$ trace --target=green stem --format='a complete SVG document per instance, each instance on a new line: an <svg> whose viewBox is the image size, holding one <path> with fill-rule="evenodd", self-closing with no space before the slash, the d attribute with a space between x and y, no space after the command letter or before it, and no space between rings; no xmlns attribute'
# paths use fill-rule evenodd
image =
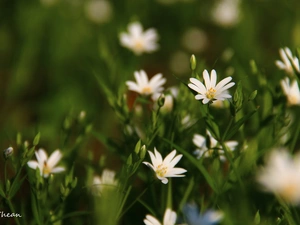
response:
<svg viewBox="0 0 300 225"><path fill-rule="evenodd" d="M11 199L6 198L8 199L6 199L10 209L13 214L16 214L15 210L10 200ZM18 217L16 215L14 218L17 224L17 225L21 225L21 224Z"/></svg>
<svg viewBox="0 0 300 225"><path fill-rule="evenodd" d="M7 181L7 160L5 160L4 171L4 180L6 184ZM6 191L7 191L7 190L6 189Z"/></svg>
<svg viewBox="0 0 300 225"><path fill-rule="evenodd" d="M230 128L235 118L236 117L231 117L230 120L229 124L227 126L222 138L222 142L226 140L225 139Z"/></svg>

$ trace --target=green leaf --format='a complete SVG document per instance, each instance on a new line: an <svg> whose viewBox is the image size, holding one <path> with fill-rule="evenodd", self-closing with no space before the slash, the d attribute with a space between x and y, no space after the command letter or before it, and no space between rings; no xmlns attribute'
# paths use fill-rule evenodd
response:
<svg viewBox="0 0 300 225"><path fill-rule="evenodd" d="M209 130L211 134L216 140L220 140L220 133L218 125L215 123L214 118L210 115L208 113L206 117L204 117L207 128Z"/></svg>
<svg viewBox="0 0 300 225"><path fill-rule="evenodd" d="M177 145L173 142L165 138L162 138L164 141L172 145L172 147L175 147L175 149L182 153L195 167L199 169L199 170L202 174L206 180L207 182L213 190L217 193L218 193L218 191L216 187L216 185L213 179L205 168L200 162L199 160L198 160L192 155L179 146Z"/></svg>
<svg viewBox="0 0 300 225"><path fill-rule="evenodd" d="M234 124L229 132L227 133L226 137L223 138L223 140L229 140L239 129L253 114L257 112L257 109L254 109L254 110L250 112L243 117Z"/></svg>
<svg viewBox="0 0 300 225"><path fill-rule="evenodd" d="M33 145L36 146L38 145L40 138L40 131L35 137L33 141Z"/></svg>
<svg viewBox="0 0 300 225"><path fill-rule="evenodd" d="M256 225L260 224L260 215L259 210L258 210L255 215L254 220L254 224Z"/></svg>
<svg viewBox="0 0 300 225"><path fill-rule="evenodd" d="M4 198L5 198L5 194L3 190L3 186L1 181L0 186L0 195Z"/></svg>

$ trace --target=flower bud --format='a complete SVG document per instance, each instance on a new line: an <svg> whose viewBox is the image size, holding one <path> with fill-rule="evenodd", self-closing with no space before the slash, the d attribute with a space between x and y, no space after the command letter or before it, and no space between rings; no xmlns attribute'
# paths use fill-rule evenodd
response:
<svg viewBox="0 0 300 225"><path fill-rule="evenodd" d="M165 100L165 95L163 94L162 93L158 99L158 106L160 107L164 106Z"/></svg>
<svg viewBox="0 0 300 225"><path fill-rule="evenodd" d="M8 148L3 151L3 153L5 160L9 158L13 153L13 148L11 147Z"/></svg>
<svg viewBox="0 0 300 225"><path fill-rule="evenodd" d="M196 58L194 54L193 54L190 59L190 65L192 70L194 71L196 68L197 63L196 62Z"/></svg>

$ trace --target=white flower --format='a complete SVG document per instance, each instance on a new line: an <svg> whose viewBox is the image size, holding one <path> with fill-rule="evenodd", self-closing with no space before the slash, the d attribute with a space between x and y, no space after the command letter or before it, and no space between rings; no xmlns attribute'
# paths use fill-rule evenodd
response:
<svg viewBox="0 0 300 225"><path fill-rule="evenodd" d="M102 24L110 21L110 20L112 16L112 11L113 13L112 7L110 2L105 0L90 0L85 3L85 13L88 19L95 23Z"/></svg>
<svg viewBox="0 0 300 225"><path fill-rule="evenodd" d="M281 84L283 91L287 98L288 104L291 105L300 105L300 93L298 84L297 80L293 80L292 84L290 84L290 82L289 78L286 77L284 80L281 80Z"/></svg>
<svg viewBox="0 0 300 225"><path fill-rule="evenodd" d="M267 159L265 167L260 169L257 173L257 181L261 184L265 191L271 192L287 202L295 205L300 203L300 168L300 154L296 155L293 160L288 152L288 151L284 149L278 150L273 150Z"/></svg>
<svg viewBox="0 0 300 225"><path fill-rule="evenodd" d="M156 174L157 178L161 180L163 184L167 184L168 182L167 176L168 177L183 177L182 173L186 173L184 172L188 171L182 168L174 168L175 165L179 162L182 157L182 155L177 155L175 158L176 152L176 150L174 150L166 156L164 160L162 158L161 154L154 147L154 151L155 155L150 151L148 151L152 162L152 164L151 164L147 162L142 162L146 165L152 169Z"/></svg>
<svg viewBox="0 0 300 225"><path fill-rule="evenodd" d="M140 55L145 52L150 53L156 51L158 48L157 39L158 41L158 35L155 29L152 28L147 30L143 33L143 28L141 24L138 22L134 22L128 25L128 33L121 32L120 37L120 41L122 46L127 48L133 51L136 55Z"/></svg>
<svg viewBox="0 0 300 225"><path fill-rule="evenodd" d="M154 76L149 80L147 75L145 71L143 70L138 71L140 72L136 71L134 73L134 77L135 75L136 82L131 81L127 81L126 84L128 86L129 90L134 91L143 95L152 95L156 93L160 93L162 92L164 88L162 86L166 81L166 79L162 77L162 75L161 73L157 74Z"/></svg>
<svg viewBox="0 0 300 225"><path fill-rule="evenodd" d="M170 209L166 209L164 216L163 223L164 224L162 224L154 217L148 214L147 216L146 214L146 219L144 219L144 224L146 225L174 225L176 222L177 216L176 212L175 212Z"/></svg>
<svg viewBox="0 0 300 225"><path fill-rule="evenodd" d="M104 169L101 177L96 175L93 179L92 192L95 195L102 195L100 194L104 192L103 191L116 186L118 183L118 182L115 178L116 172L108 169Z"/></svg>
<svg viewBox="0 0 300 225"><path fill-rule="evenodd" d="M210 78L209 73L205 69L203 73L203 78L205 82L205 85L201 82L195 78L190 78L190 83L188 85L190 88L198 93L195 97L196 100L202 100L202 103L205 104L212 102L215 100L224 100L228 98L231 98L231 95L227 93L227 89L228 89L235 85L235 83L233 82L229 82L233 79L230 77L225 78L222 80L216 85L217 77L216 71L214 70L211 71L211 76Z"/></svg>
<svg viewBox="0 0 300 225"><path fill-rule="evenodd" d="M278 60L275 61L276 66L280 69L285 71L285 72L289 74L293 74L293 67L295 68L298 73L300 73L299 63L299 59L297 57L293 57L291 50L287 47L283 48L281 48L279 49L279 53L281 57L282 61Z"/></svg>
<svg viewBox="0 0 300 225"><path fill-rule="evenodd" d="M65 169L64 167L55 167L62 157L60 150L56 150L52 153L50 157L48 158L47 154L44 149L39 149L39 150L35 152L35 153L37 160L37 161L32 160L27 163L30 168L34 169L39 168L41 176L43 175L46 179L51 173L58 173L66 170Z"/></svg>
<svg viewBox="0 0 300 225"><path fill-rule="evenodd" d="M203 136L199 134L194 134L193 141L193 143L199 148L194 151L194 153L198 159L202 157L209 157L213 155L214 151L217 151L221 160L224 161L226 160L226 157L224 157L224 152L221 145L220 147L218 144L218 141L214 138L212 136L209 131L207 131L207 135L209 139L210 143L209 149L207 146L206 138ZM234 151L237 146L238 146L238 142L236 141L228 141L224 143L228 148L229 150ZM219 150L214 150L217 149Z"/></svg>
<svg viewBox="0 0 300 225"><path fill-rule="evenodd" d="M221 26L224 27L232 27L239 23L241 17L240 15L240 11L239 0L221 0L215 5L211 13L212 13L212 19L216 24Z"/></svg>

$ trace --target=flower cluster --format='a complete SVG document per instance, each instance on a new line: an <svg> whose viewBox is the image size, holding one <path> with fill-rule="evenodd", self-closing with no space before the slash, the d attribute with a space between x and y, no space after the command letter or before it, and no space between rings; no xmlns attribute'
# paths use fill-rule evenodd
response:
<svg viewBox="0 0 300 225"><path fill-rule="evenodd" d="M269 156L266 160L266 165L258 171L257 175L257 179L258 183L262 186L263 190L274 193L276 195L280 198L289 203L295 205L300 203L300 175L299 177L300 169L300 154L297 154L293 160L290 155L286 149L280 149L278 150L273 150Z"/></svg>

